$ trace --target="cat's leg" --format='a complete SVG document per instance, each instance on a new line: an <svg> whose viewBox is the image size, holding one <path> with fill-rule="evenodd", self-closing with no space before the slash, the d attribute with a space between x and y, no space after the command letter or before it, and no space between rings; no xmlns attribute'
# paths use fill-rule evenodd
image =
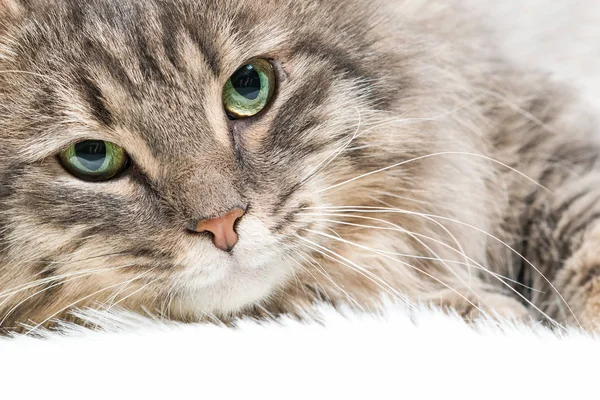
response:
<svg viewBox="0 0 600 400"><path fill-rule="evenodd" d="M562 315L564 319L573 325L580 325L588 330L600 331L600 224L593 220L599 217L593 216L595 218L581 222L590 226L581 237L577 239L580 243L576 251L565 261L564 265L556 275L555 286L562 295L570 310L561 301L556 301L550 309L551 313L557 315Z"/></svg>
<svg viewBox="0 0 600 400"><path fill-rule="evenodd" d="M600 331L600 172L591 169L584 173L566 180L554 189L552 194L540 190L528 211L529 227L524 236L525 250L523 255L527 261L522 262L522 267L530 278L527 283L538 289L531 297L533 302L551 317L558 321L563 321L576 326L580 325L587 329ZM540 272L534 271L534 265Z"/></svg>
<svg viewBox="0 0 600 400"><path fill-rule="evenodd" d="M459 290L443 289L428 298L427 303L433 305L451 313L456 313L467 321L472 322L484 318L502 321L513 321L528 322L533 319L532 315L529 309L518 300L507 293L501 293L491 290L481 290L475 291L467 290L463 291Z"/></svg>

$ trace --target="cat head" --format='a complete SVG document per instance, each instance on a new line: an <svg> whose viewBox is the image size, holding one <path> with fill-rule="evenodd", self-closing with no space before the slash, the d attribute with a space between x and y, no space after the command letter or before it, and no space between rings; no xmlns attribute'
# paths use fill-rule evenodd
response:
<svg viewBox="0 0 600 400"><path fill-rule="evenodd" d="M1 0L0 81L0 275L2 327L29 319L39 324L76 306L118 305L185 318L207 314L230 315L275 296L302 271L303 255L326 248L331 240L313 233L320 222L311 217L319 207L369 205L369 191L389 187L391 175L371 172L434 151L441 133L409 125L388 124L409 116L424 103L422 75L414 60L420 57L419 37L391 27L382 12L363 7L361 2L303 1L79 0ZM427 167L395 169L392 178L407 190L425 180Z"/></svg>

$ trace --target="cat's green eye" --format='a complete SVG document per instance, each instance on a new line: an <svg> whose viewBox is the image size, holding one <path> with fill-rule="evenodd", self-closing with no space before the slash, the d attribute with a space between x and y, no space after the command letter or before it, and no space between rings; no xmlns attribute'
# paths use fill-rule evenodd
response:
<svg viewBox="0 0 600 400"><path fill-rule="evenodd" d="M223 92L223 101L224 107L229 117L233 119L238 119L252 117L259 113L268 105L271 100L275 90L275 74L272 66L268 61L261 59L256 59L238 69L230 78L225 85Z"/></svg>
<svg viewBox="0 0 600 400"><path fill-rule="evenodd" d="M126 169L129 159L127 154L124 149L112 143L98 140L87 140L72 145L63 151L59 155L61 162L66 169L75 176L81 179L93 181L106 181L114 178Z"/></svg>

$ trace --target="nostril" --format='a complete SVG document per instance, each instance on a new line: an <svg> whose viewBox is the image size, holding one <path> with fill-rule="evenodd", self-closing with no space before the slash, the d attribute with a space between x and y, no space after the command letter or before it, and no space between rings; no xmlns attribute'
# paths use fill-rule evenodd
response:
<svg viewBox="0 0 600 400"><path fill-rule="evenodd" d="M191 230L198 233L206 233L212 236L213 245L224 252L231 252L237 243L239 239L235 229L237 221L246 213L242 208L236 208L219 217L215 218L201 220L195 223L195 227Z"/></svg>

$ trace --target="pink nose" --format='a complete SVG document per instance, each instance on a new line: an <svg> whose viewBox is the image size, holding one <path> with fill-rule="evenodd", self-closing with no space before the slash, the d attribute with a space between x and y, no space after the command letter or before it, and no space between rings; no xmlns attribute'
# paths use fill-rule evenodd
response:
<svg viewBox="0 0 600 400"><path fill-rule="evenodd" d="M237 243L238 241L238 236L235 230L235 222L245 214L245 211L239 208L237 208L224 215L216 218L199 221L194 230L199 233L208 232L212 233L214 245L219 249L225 252L231 252Z"/></svg>

